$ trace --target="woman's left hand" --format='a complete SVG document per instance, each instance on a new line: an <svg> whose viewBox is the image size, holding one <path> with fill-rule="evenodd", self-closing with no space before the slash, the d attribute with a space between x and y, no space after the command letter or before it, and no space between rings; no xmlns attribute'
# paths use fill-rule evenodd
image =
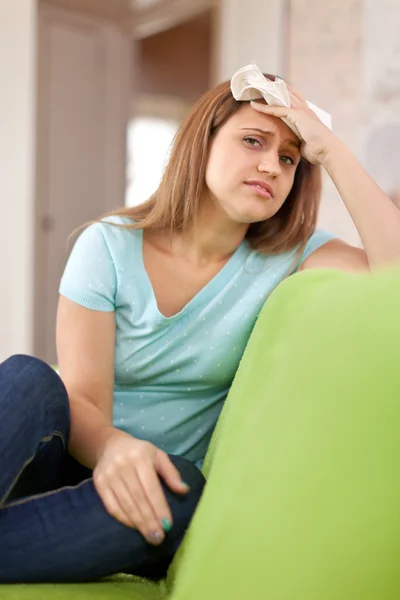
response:
<svg viewBox="0 0 400 600"><path fill-rule="evenodd" d="M294 91L292 87L286 84L289 90L291 104L290 108L279 106L268 105L263 101L251 101L252 108L262 113L273 116L286 119L296 127L300 134L302 139L301 152L303 157L311 163L316 164L323 164L327 158L330 150L333 146L339 142L338 138L323 124L313 111L309 108L305 99L299 92Z"/></svg>

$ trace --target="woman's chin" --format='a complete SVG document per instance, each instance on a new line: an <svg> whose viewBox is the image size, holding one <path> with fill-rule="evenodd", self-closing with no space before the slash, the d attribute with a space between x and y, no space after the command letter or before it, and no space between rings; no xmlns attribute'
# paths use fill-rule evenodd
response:
<svg viewBox="0 0 400 600"><path fill-rule="evenodd" d="M265 211L257 210L246 210L248 211L243 211L237 215L240 222L249 224L259 222L266 220L272 216L269 212Z"/></svg>
<svg viewBox="0 0 400 600"><path fill-rule="evenodd" d="M266 220L271 217L274 213L273 206L270 204L267 205L265 201L260 202L259 200L249 202L247 198L247 201L237 208L237 215L241 222L245 223L249 223L258 222Z"/></svg>

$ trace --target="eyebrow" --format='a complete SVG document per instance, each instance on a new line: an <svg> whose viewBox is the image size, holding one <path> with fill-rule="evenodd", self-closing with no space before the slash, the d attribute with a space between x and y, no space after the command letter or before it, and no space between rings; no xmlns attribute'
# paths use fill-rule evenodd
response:
<svg viewBox="0 0 400 600"><path fill-rule="evenodd" d="M241 130L253 131L266 135L274 136L275 134L274 132L257 128L252 128L244 127L246 128L241 128ZM291 146L292 146L298 150L299 152L300 150L300 142L297 143L293 140L288 138L282 143L286 143Z"/></svg>

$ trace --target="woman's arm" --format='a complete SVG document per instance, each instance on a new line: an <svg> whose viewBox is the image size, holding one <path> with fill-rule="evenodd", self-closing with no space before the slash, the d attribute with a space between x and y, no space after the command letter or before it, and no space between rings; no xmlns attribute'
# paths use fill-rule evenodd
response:
<svg viewBox="0 0 400 600"><path fill-rule="evenodd" d="M334 239L327 242L309 255L302 263L297 270L299 271L312 268L336 269L351 272L357 272L370 269L366 252L360 248L351 246L339 239Z"/></svg>
<svg viewBox="0 0 400 600"><path fill-rule="evenodd" d="M172 524L172 515L160 483L161 477L176 494L186 494L189 488L181 480L180 474L167 455L149 442L137 439L113 426L114 361L116 334L115 313L87 309L61 295L57 318L57 347L60 375L68 392L71 410L71 427L68 445L68 452L82 463L93 470L93 481L106 509L111 516L128 526L137 528L151 544L159 545L165 537L162 525L163 521Z"/></svg>
<svg viewBox="0 0 400 600"><path fill-rule="evenodd" d="M370 267L380 266L396 262L400 263L400 211L367 173L348 148L339 140L335 137L335 142L330 144L321 162L334 183L358 231L367 256Z"/></svg>
<svg viewBox="0 0 400 600"><path fill-rule="evenodd" d="M57 319L57 349L59 372L69 395L71 414L71 428L68 446L69 453L89 468L94 469L108 439L117 432L112 422L114 375L115 321L115 313L89 310L60 295Z"/></svg>

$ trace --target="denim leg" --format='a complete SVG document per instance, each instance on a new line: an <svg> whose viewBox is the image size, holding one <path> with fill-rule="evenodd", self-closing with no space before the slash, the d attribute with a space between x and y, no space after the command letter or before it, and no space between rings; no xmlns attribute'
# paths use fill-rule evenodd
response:
<svg viewBox="0 0 400 600"><path fill-rule="evenodd" d="M174 525L162 544L157 547L149 545L140 533L119 523L107 513L94 487L92 478L72 487L67 487L34 497L23 499L0 508L0 583L27 582L71 582L88 581L119 572L128 572L140 575L160 577L164 575L185 533L200 498L205 482L203 475L191 462L180 457L170 456L182 477L191 487L190 492L185 496L175 495L162 483L174 520Z"/></svg>
<svg viewBox="0 0 400 600"><path fill-rule="evenodd" d="M70 419L68 395L60 378L49 365L36 358L23 355L17 355L11 357L0 365L0 455L1 459L0 478L0 508L4 504L23 473L29 465L32 472L33 462L46 464L46 468L35 470L35 484L38 489L54 489L59 483L60 465L64 455L66 443L69 435Z"/></svg>

